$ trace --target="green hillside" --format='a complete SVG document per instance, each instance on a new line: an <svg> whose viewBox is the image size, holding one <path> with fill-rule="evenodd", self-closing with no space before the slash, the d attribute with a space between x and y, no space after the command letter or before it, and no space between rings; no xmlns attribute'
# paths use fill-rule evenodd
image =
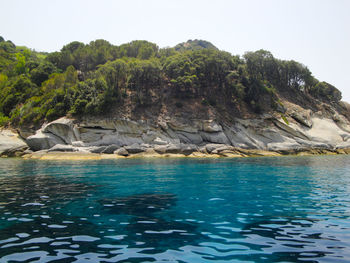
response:
<svg viewBox="0 0 350 263"><path fill-rule="evenodd" d="M112 114L117 108L144 109L156 107L165 102L172 103L181 110L183 104L190 100L200 101L202 107L212 107L220 112L232 112L239 115L244 111L253 114L260 114L265 112L282 110L281 98L290 98L299 103L309 103L310 107L318 100L328 103L337 103L341 98L341 92L327 82L321 82L313 77L309 69L301 63L276 59L269 51L261 50L246 53L241 57L219 50L209 42L201 40L188 41L171 48L159 48L156 44L145 41L134 41L118 46L113 45L105 40L96 40L86 44L75 41L64 46L59 52L47 53L36 52L25 47L20 47L0 37L0 125L39 125L45 121L50 121L65 115L79 116L91 115L96 116Z"/></svg>

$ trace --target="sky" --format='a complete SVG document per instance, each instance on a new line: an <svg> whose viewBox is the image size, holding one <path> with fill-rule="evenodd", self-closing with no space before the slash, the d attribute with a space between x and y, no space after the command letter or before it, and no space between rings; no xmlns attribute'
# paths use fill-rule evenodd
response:
<svg viewBox="0 0 350 263"><path fill-rule="evenodd" d="M86 43L98 39L104 39L117 46L135 40L147 40L155 43L160 47L170 47L190 39L201 39L209 41L219 48L235 55L242 55L246 52L262 49L270 51L278 59L292 59L306 65L317 79L328 82L342 91L343 99L350 103L350 0L158 0L58 0L0 0L2 12L0 18L0 35L18 45L24 45L38 51L57 51L70 42L79 41Z"/></svg>

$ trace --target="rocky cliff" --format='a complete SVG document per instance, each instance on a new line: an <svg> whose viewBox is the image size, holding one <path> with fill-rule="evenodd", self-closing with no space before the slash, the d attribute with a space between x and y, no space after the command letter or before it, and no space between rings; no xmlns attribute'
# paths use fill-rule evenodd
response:
<svg viewBox="0 0 350 263"><path fill-rule="evenodd" d="M350 146L350 123L348 119L333 108L325 107L318 111L313 111L291 103L284 102L286 108L284 114L276 113L264 114L254 118L234 118L229 120L222 118L202 119L188 118L164 116L145 120L135 120L124 118L93 118L75 119L64 117L44 125L33 135L26 137L25 141L31 150L41 154L51 152L74 152L102 154L112 154L120 156L161 154L175 154L200 156L210 154L217 156L240 156L263 155L274 153L278 154L317 153L347 153ZM25 150L24 143L17 146ZM347 104L342 104L345 109Z"/></svg>

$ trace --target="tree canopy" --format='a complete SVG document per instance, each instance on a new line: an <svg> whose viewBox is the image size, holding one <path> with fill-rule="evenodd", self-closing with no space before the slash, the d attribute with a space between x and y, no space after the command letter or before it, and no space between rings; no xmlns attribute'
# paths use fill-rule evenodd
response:
<svg viewBox="0 0 350 263"><path fill-rule="evenodd" d="M76 41L67 44L58 52L44 53L17 46L10 41L0 37L0 116L0 126L9 123L13 125L36 124L70 114L78 116L108 114L113 108L124 104L129 98L136 106L147 107L155 103L151 98L155 93L160 94L164 91L170 91L170 95L175 99L186 99L195 98L213 106L219 103L229 107L236 105L245 105L256 113L274 109L278 101L278 94L283 93L302 95L330 103L337 102L341 99L341 93L331 84L317 80L306 66L293 60L289 61L276 59L269 51L261 50L246 53L241 57L219 50L209 42L201 40L191 40L171 48L159 48L156 44L142 40L135 41L117 46L101 39L86 44Z"/></svg>

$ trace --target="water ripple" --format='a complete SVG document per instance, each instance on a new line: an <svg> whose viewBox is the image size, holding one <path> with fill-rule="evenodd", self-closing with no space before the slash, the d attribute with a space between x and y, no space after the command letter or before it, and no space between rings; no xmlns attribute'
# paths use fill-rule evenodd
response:
<svg viewBox="0 0 350 263"><path fill-rule="evenodd" d="M0 262L298 262L350 262L350 166L349 157L292 158L255 158L236 160L130 160L91 162L44 162L16 160L1 160L0 173Z"/></svg>

